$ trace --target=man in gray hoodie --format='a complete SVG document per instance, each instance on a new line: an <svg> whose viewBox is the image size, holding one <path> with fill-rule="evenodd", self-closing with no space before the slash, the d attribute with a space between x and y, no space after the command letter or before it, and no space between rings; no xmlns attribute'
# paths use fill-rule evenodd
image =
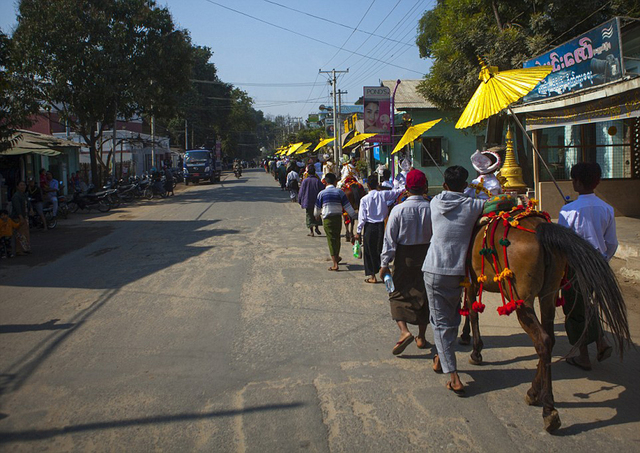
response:
<svg viewBox="0 0 640 453"><path fill-rule="evenodd" d="M438 353L434 358L433 371L450 374L450 379L447 383L447 388L459 395L464 395L464 386L460 380L457 371L454 345L461 317L458 311L462 288L460 285L464 279L466 257L473 229L476 222L483 210L484 200L474 199L462 194L467 185L468 171L460 166L453 166L446 169L444 176L444 191L433 198L430 205L433 237L422 268L430 311L430 320L434 333L434 339Z"/></svg>

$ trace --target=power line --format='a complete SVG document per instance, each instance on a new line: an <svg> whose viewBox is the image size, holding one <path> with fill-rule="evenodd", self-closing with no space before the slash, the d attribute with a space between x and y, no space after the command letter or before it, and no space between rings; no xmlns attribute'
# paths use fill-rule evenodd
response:
<svg viewBox="0 0 640 453"><path fill-rule="evenodd" d="M373 36L379 37L385 39L389 39L375 34L376 29L374 32L368 32L364 30L360 30L352 27L348 25L337 22L332 20L303 11L269 0L262 0L271 4L305 15L320 20L352 30L355 32L356 31ZM412 44L401 43L406 45L410 45Z"/></svg>
<svg viewBox="0 0 640 453"><path fill-rule="evenodd" d="M204 0L210 3L236 13L253 19L271 26L288 32L311 40L331 47L339 49L339 46L327 42L295 31L287 28L267 21L221 4L212 0ZM346 52L380 62L385 63L384 61L376 58L346 49L342 49ZM419 74L423 74L419 71L393 64L387 64L389 65L401 69Z"/></svg>
<svg viewBox="0 0 640 453"><path fill-rule="evenodd" d="M373 0L358 23L349 36L344 42L342 45L330 59L330 60L321 66L328 66L328 65L343 49L344 47L351 38L358 28L372 7L375 2L375 0Z"/></svg>

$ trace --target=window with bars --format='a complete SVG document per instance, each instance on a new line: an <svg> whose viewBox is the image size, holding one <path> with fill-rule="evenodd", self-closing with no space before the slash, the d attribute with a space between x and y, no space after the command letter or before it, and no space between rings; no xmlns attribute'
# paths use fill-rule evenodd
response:
<svg viewBox="0 0 640 453"><path fill-rule="evenodd" d="M443 141L442 137L422 137L421 158L421 167L429 167L437 165L439 166L443 164Z"/></svg>
<svg viewBox="0 0 640 453"><path fill-rule="evenodd" d="M572 166L579 162L597 162L601 166L603 179L640 178L640 163L638 156L640 138L638 128L640 124L637 118L631 119L607 121L585 124L548 128L537 131L538 148L551 170L555 179L566 180L570 179L570 171ZM551 181L550 175L545 171L541 171L540 176L541 181Z"/></svg>

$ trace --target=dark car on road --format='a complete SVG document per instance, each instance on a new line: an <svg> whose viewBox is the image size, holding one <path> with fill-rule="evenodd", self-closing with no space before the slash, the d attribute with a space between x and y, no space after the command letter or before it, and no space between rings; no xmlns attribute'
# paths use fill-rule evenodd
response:
<svg viewBox="0 0 640 453"><path fill-rule="evenodd" d="M217 160L213 151L205 149L198 149L196 150L186 150L184 158L183 169L185 184L188 185L190 181L196 183L202 180L208 180L213 183L219 181L222 173L222 163Z"/></svg>

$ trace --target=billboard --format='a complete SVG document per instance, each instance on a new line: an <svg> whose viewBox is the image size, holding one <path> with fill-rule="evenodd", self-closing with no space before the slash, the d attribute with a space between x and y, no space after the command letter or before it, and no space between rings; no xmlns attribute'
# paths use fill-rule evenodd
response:
<svg viewBox="0 0 640 453"><path fill-rule="evenodd" d="M621 79L623 75L621 45L620 47L619 20L615 18L555 48L544 54L525 62L523 66L526 68L538 65L551 65L554 70L524 98L525 102L541 100Z"/></svg>
<svg viewBox="0 0 640 453"><path fill-rule="evenodd" d="M374 133L378 134L367 141L375 141L383 143L390 143L391 139L390 132L391 115L390 108L390 88L382 86L377 86L373 87L364 87L364 133Z"/></svg>

